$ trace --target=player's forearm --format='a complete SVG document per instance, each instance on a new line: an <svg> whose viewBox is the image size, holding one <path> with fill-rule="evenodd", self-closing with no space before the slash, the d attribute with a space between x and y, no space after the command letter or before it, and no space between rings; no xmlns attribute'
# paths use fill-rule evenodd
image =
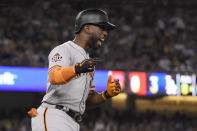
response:
<svg viewBox="0 0 197 131"><path fill-rule="evenodd" d="M93 108L98 106L106 101L105 98L104 100L101 94L97 92L92 92L94 93L90 93L86 102L87 109Z"/></svg>
<svg viewBox="0 0 197 131"><path fill-rule="evenodd" d="M67 83L69 80L78 75L82 73L86 73L94 71L96 62L101 60L99 59L86 59L80 63L78 63L74 65L69 67L55 66L50 69L49 74L49 80L51 84L59 85Z"/></svg>
<svg viewBox="0 0 197 131"><path fill-rule="evenodd" d="M59 85L64 84L66 83L74 77L76 76L74 69L76 67L72 66L68 67L65 68L60 66L56 66L52 68L49 72L49 80L51 84L54 84Z"/></svg>

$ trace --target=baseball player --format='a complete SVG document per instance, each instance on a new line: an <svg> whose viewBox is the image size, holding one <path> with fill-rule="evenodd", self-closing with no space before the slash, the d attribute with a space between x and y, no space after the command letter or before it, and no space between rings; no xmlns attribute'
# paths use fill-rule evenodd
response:
<svg viewBox="0 0 197 131"><path fill-rule="evenodd" d="M108 99L119 94L120 92L120 86L118 78L112 81L112 76L109 76L107 85L107 90L101 93L94 92L94 76L95 66L99 59L91 59L89 56L88 49L91 48L95 50L100 47L108 34L108 31L114 29L116 25L110 24L107 13L105 11L98 9L87 9L82 11L77 15L75 23L75 37L73 41L69 41L62 44L54 48L50 53L48 57L49 62L48 79L46 95L44 97L40 106L36 109L34 108L27 113L32 116L32 131L80 131L79 122L82 120L81 117L85 110L85 108L93 107L102 103Z"/></svg>

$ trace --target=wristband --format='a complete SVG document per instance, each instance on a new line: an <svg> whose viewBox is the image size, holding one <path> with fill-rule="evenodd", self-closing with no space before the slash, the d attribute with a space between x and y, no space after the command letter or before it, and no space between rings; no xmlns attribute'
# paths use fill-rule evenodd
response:
<svg viewBox="0 0 197 131"><path fill-rule="evenodd" d="M101 92L103 93L101 94L103 99L106 100L112 97L106 92L108 91L103 91L105 92Z"/></svg>

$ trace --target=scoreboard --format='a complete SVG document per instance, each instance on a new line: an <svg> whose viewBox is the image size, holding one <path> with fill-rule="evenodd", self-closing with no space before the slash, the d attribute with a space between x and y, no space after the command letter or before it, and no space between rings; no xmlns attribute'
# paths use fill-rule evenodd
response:
<svg viewBox="0 0 197 131"><path fill-rule="evenodd" d="M147 96L165 95L172 96L197 96L196 74L167 73L149 72L133 72L135 71L129 72L124 71L104 70L96 70L94 76L95 87L95 91L100 92L105 91L106 89L109 74L112 75L112 80L115 78L119 79L121 87L121 91L134 95ZM0 66L0 91L14 91L41 92L45 92L47 88L47 84L48 68L44 68L22 67L16 67Z"/></svg>
<svg viewBox="0 0 197 131"><path fill-rule="evenodd" d="M132 94L147 96L162 95L166 95L185 96L195 96L197 95L196 90L197 90L196 81L196 75L194 74L187 75L181 74L174 74L160 73L156 73L136 72L129 72L129 93Z"/></svg>

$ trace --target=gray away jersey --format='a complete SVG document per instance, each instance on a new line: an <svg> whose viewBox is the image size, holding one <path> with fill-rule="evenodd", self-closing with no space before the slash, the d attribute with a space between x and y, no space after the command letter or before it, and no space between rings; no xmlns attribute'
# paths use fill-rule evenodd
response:
<svg viewBox="0 0 197 131"><path fill-rule="evenodd" d="M80 75L80 76L73 78L68 82L66 84L60 85L51 85L48 78L47 85L47 89L46 94L43 99L42 102L46 102L52 104L57 104L62 105L71 109L79 112L83 114L85 110L85 103L88 96L88 94L90 90L94 90L94 88L90 88L94 86L94 81L93 76L94 78L94 72L90 73L85 73ZM48 57L49 61L49 69L54 66L56 65L60 66L65 67L73 66L74 64L82 62L85 59L89 59L89 54L85 52L85 50L81 47L71 41L62 44L54 48L50 53Z"/></svg>

